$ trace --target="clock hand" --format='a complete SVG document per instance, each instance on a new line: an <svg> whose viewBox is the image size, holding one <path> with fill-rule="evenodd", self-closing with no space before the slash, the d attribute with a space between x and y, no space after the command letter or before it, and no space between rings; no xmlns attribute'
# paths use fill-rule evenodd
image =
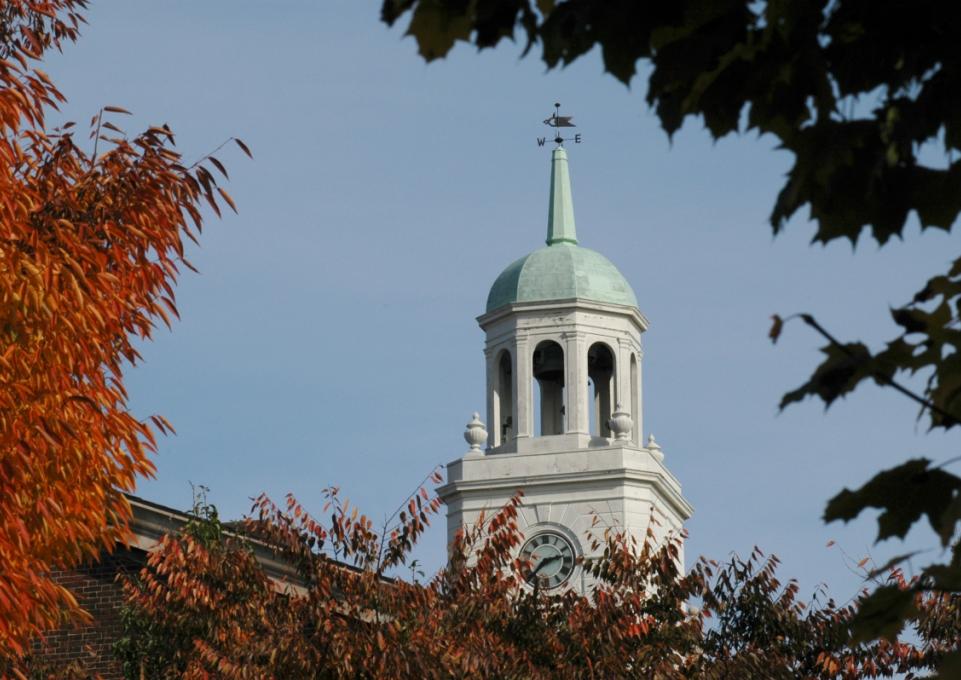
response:
<svg viewBox="0 0 961 680"><path fill-rule="evenodd" d="M548 564L557 560L561 559L561 555L553 555L553 556L542 559L538 564L532 571L528 580L537 576L538 572Z"/></svg>

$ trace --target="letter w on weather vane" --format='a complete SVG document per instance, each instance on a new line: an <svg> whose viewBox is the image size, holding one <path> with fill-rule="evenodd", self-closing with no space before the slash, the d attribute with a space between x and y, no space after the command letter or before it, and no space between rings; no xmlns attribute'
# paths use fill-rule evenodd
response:
<svg viewBox="0 0 961 680"><path fill-rule="evenodd" d="M549 126L555 129L555 136L553 140L558 146L562 146L564 141L572 141L575 143L581 143L581 136L578 132L571 137L565 138L560 135L560 128L569 127L577 127L572 121L572 116L561 116L559 113L560 103L555 103L555 111L552 116L544 120L544 124ZM547 137L537 137L538 146L544 146L547 140Z"/></svg>

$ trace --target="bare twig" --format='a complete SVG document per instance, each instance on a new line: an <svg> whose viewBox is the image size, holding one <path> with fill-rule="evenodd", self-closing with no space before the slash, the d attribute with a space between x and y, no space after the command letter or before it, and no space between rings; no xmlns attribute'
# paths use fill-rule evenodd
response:
<svg viewBox="0 0 961 680"><path fill-rule="evenodd" d="M225 146L231 142L239 142L238 138L231 136L215 148L200 158L188 167L188 170L195 168Z"/></svg>

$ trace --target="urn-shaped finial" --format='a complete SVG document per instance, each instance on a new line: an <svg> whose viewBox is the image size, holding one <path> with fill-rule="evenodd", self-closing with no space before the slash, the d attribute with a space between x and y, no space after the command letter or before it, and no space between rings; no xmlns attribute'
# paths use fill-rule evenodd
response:
<svg viewBox="0 0 961 680"><path fill-rule="evenodd" d="M630 414L622 409L622 405L618 403L615 411L610 419L608 424L610 429L615 436L615 440L627 440L629 437L633 428L633 422Z"/></svg>
<svg viewBox="0 0 961 680"><path fill-rule="evenodd" d="M479 413L474 412L471 421L466 425L467 429L464 433L464 438L470 446L470 450L479 452L488 439L488 433L484 424L479 417Z"/></svg>
<svg viewBox="0 0 961 680"><path fill-rule="evenodd" d="M649 436L646 448L653 454L660 459L663 459L664 455L661 446L657 442L652 432Z"/></svg>

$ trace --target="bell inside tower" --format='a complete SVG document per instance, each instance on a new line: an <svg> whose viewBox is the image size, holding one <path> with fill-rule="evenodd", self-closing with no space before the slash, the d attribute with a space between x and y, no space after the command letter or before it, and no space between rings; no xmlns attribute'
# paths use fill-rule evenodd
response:
<svg viewBox="0 0 961 680"><path fill-rule="evenodd" d="M535 422L539 424L539 436L563 434L565 430L564 381L564 353L560 345L553 341L541 341L534 350L533 359L533 377L537 385L539 404L535 404ZM539 418L536 416L539 409Z"/></svg>

